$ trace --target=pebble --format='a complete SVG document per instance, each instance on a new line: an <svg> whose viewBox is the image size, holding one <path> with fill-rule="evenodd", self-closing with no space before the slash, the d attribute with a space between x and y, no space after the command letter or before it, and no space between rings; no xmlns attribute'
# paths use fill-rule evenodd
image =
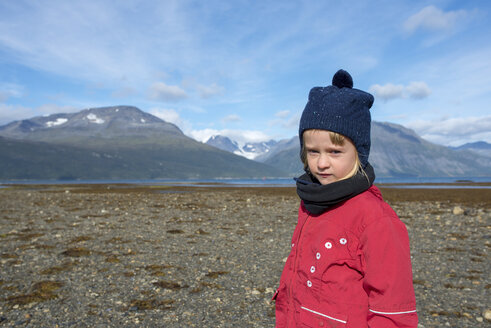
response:
<svg viewBox="0 0 491 328"><path fill-rule="evenodd" d="M459 206L455 206L453 209L453 214L456 215L460 215L464 214L464 210Z"/></svg>

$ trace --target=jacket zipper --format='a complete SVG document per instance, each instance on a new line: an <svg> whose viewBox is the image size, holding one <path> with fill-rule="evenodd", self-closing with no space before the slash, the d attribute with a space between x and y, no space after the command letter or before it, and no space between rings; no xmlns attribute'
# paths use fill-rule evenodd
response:
<svg viewBox="0 0 491 328"><path fill-rule="evenodd" d="M297 240L295 253L294 264L293 273L290 279L290 287L289 296L290 300L289 303L292 307L293 303L293 282L297 272L297 263L299 252L299 247L301 244L302 233L309 220L312 216L308 215L304 223L300 229L299 236Z"/></svg>

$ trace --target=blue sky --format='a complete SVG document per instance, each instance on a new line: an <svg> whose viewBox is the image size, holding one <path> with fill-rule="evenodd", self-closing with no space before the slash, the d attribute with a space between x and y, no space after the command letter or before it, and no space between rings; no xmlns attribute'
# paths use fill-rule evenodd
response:
<svg viewBox="0 0 491 328"><path fill-rule="evenodd" d="M311 87L330 85L333 74L340 68L348 70L354 78L354 87L374 93L375 103L371 110L373 120L397 123L413 129L427 140L446 145L457 145L478 140L491 141L491 2L487 1L223 1L171 1L20 1L0 0L0 124L50 113L72 112L92 107L119 105L132 105L176 124L189 136L203 141L212 134L229 135L240 142L287 138L296 135L300 116Z"/></svg>

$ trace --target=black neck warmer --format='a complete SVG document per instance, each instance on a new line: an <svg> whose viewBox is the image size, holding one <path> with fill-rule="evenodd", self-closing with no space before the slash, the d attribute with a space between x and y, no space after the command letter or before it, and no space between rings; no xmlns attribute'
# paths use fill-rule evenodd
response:
<svg viewBox="0 0 491 328"><path fill-rule="evenodd" d="M295 178L297 187L297 194L302 199L307 210L314 215L318 215L324 212L330 207L355 196L369 189L375 179L375 174L372 166L368 162L364 170L366 175L359 171L354 176L347 179L337 181L326 185L322 185L314 178L309 174L306 173L298 178Z"/></svg>

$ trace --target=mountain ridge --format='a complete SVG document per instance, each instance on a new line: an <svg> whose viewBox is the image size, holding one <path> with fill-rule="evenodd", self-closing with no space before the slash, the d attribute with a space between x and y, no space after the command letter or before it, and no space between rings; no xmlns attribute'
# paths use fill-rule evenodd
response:
<svg viewBox="0 0 491 328"><path fill-rule="evenodd" d="M395 177L466 176L491 176L491 162L490 157L470 151L473 149L454 150L450 147L434 144L421 138L415 131L398 124L387 122L374 122L372 124L372 144L369 161L374 166L377 176L384 177ZM292 175L297 175L303 173L303 166L299 159L300 149L298 135L289 139L280 140L268 152L257 156L255 160L284 169ZM488 154L490 150L484 149ZM479 144L482 149L484 144ZM474 159L469 162L469 158Z"/></svg>
<svg viewBox="0 0 491 328"><path fill-rule="evenodd" d="M253 178L258 177L275 177L286 176L282 170L229 153L199 142L184 135L179 128L135 107L127 106L113 106L87 109L74 113L53 115L12 122L0 127L0 178L5 179L167 179Z"/></svg>
<svg viewBox="0 0 491 328"><path fill-rule="evenodd" d="M0 127L0 135L6 137L17 139L44 140L52 142L66 142L65 136L103 136L109 138L120 136L139 135L144 130L146 136L150 133L160 135L165 135L184 136L181 130L175 125L160 119L133 106L111 106L109 107L88 108L75 113L61 113L44 116L39 116L29 119L15 121Z"/></svg>
<svg viewBox="0 0 491 328"><path fill-rule="evenodd" d="M85 109L75 113L60 113L12 122L0 127L0 178L59 179L68 177L72 179L110 178L119 179L131 178L144 179L174 178L180 179L284 177L303 173L303 166L299 159L300 148L297 137L242 145L224 136L215 136L208 139L206 143L199 142L187 136L175 125L132 106L112 106ZM469 145L460 150L430 143L419 136L412 130L397 124L386 122L372 122L372 147L369 160L380 177L479 176L491 176L491 158L475 152L475 148L488 152L486 145ZM247 160L247 156L256 160Z"/></svg>
<svg viewBox="0 0 491 328"><path fill-rule="evenodd" d="M476 142L468 143L455 147L449 147L451 148L458 151L470 151L486 157L491 158L491 144L488 143L483 141L480 141Z"/></svg>

